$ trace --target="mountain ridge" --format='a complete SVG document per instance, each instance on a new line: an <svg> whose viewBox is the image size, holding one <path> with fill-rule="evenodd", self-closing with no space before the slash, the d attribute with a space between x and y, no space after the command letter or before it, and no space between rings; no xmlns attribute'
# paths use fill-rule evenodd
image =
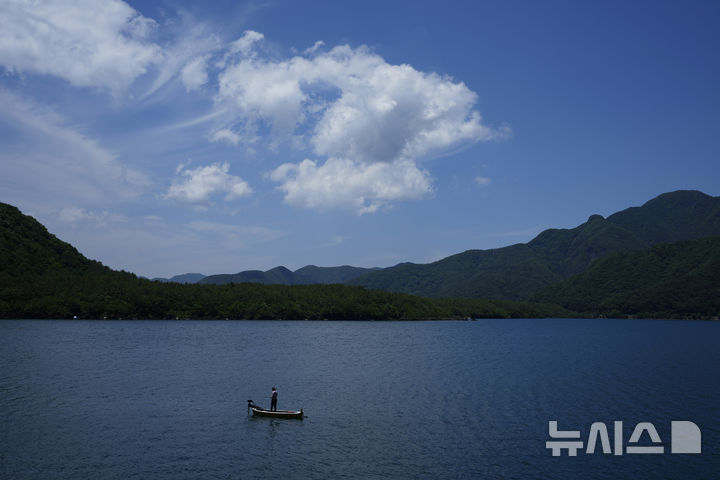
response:
<svg viewBox="0 0 720 480"><path fill-rule="evenodd" d="M720 197L713 197L697 190L678 190L657 195L640 206L629 207L605 217L597 214L590 215L586 222L572 228L553 228L545 230L527 242L487 250L470 249L427 264L403 262L391 267L381 268L363 268L346 265L339 267L317 267L309 265L293 272L281 266L266 271L252 270L229 274L209 275L198 283L222 284L247 282L292 285L343 283L343 284L430 297L445 297L449 296L514 300L525 300L544 288L586 270L595 261L613 253L645 249L657 244L720 234Z"/></svg>
<svg viewBox="0 0 720 480"><path fill-rule="evenodd" d="M356 267L345 265L337 267L320 267L313 265L308 265L295 271L290 270L282 265L266 271L254 270L243 271L233 274L223 274L211 275L201 279L196 283L205 284L249 283L296 285L325 284L342 284L352 279L377 269Z"/></svg>
<svg viewBox="0 0 720 480"><path fill-rule="evenodd" d="M610 254L644 249L667 241L688 240L711 235L720 235L720 197L712 197L696 190L680 190L663 194L648 201L639 207L630 207L605 218L599 215L591 215L586 222L571 229L549 229L542 232L528 243L488 250L470 250L427 264L406 264L385 269L356 278L347 284L432 297L447 296L453 292L458 296L474 298L493 298L513 300L526 300L541 289L586 270L593 262Z"/></svg>

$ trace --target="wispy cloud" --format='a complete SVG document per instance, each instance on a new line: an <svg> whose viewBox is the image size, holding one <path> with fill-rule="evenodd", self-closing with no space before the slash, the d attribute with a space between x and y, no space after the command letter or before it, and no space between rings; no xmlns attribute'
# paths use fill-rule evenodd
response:
<svg viewBox="0 0 720 480"><path fill-rule="evenodd" d="M10 126L16 136L25 139L19 152L9 142L0 152L4 181L13 184L22 185L33 190L23 194L27 197L35 197L39 201L56 201L60 197L71 203L82 206L135 199L150 187L151 181L146 175L118 159L117 155L67 122L63 117L52 110L0 89L0 120Z"/></svg>
<svg viewBox="0 0 720 480"><path fill-rule="evenodd" d="M197 90L210 80L207 62L223 45L222 40L213 32L211 27L205 24L197 22L191 17L181 13L175 22L164 25L164 36L168 38L162 45L162 60L158 62L153 83L143 96L147 99L178 77L188 91Z"/></svg>
<svg viewBox="0 0 720 480"><path fill-rule="evenodd" d="M83 223L90 223L99 226L106 226L109 224L123 223L127 221L127 217L124 215L111 213L107 210L101 211L94 211L79 207L65 207L59 211L58 221L75 225Z"/></svg>
<svg viewBox="0 0 720 480"><path fill-rule="evenodd" d="M0 63L11 72L48 74L60 77L79 87L92 87L105 88L117 93L126 88L137 78L147 72L149 68L163 60L162 48L147 39L157 24L151 19L144 17L124 2L117 0L99 2L95 0L26 2L18 0L6 0L3 4L3 13L0 17Z"/></svg>

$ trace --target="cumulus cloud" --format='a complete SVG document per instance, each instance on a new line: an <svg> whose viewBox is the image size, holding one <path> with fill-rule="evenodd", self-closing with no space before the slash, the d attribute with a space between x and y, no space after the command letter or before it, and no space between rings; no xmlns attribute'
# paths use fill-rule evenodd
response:
<svg viewBox="0 0 720 480"><path fill-rule="evenodd" d="M212 195L219 194L225 194L224 200L228 201L250 195L253 189L240 177L229 174L229 164L224 163L189 169L181 164L175 173L183 179L175 180L164 197L167 199L178 200L190 203L207 203Z"/></svg>
<svg viewBox="0 0 720 480"><path fill-rule="evenodd" d="M70 2L59 0L49 0L38 2L30 2L19 0L5 0L2 5L3 13L0 17L0 63L12 72L24 72L54 75L65 79L75 86L84 87L101 87L116 91L124 89L153 65L162 60L162 52L159 46L146 39L155 26L154 21L141 15L127 4L119 0L109 0L101 2L94 0L81 0Z"/></svg>
<svg viewBox="0 0 720 480"><path fill-rule="evenodd" d="M405 159L392 162L363 163L348 159L330 158L321 165L307 159L298 164L287 163L280 166L270 174L270 178L282 184L279 189L285 192L285 202L293 206L323 210L340 209L350 210L359 215L374 212L394 201L420 198L432 191L431 183L427 172L418 168L414 162Z"/></svg>
<svg viewBox="0 0 720 480"><path fill-rule="evenodd" d="M369 213L395 201L420 198L432 191L430 174L418 164L428 159L444 155L476 142L501 138L509 134L509 129L488 127L475 107L478 96L464 84L446 76L419 71L408 65L392 65L365 47L338 46L326 52L317 51L323 45L320 41L300 55L284 60L274 60L251 53L262 37L254 37L252 42L245 42L244 55L219 73L216 103L237 109L236 121L251 125L262 124L271 130L275 142L286 140L290 145L309 145L317 159L294 164L287 163L274 170L269 177L279 183L288 204L308 208L348 208L358 213Z"/></svg>

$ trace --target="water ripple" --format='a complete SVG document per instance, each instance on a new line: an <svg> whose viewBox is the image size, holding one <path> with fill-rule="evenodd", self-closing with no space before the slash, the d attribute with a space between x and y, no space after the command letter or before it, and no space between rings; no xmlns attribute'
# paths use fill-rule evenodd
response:
<svg viewBox="0 0 720 480"><path fill-rule="evenodd" d="M669 420L686 419L699 423L706 445L718 445L720 434L717 371L720 366L720 324L707 322L666 322L550 319L546 320L483 320L475 322L96 322L0 321L0 412L0 478L151 478L155 479L238 478L497 478L711 478L720 467L717 452L698 457L667 455L650 460L593 456L556 459L545 448L548 420L557 420L568 429L581 429L586 436L591 422L622 420L630 427L640 421L653 421L666 439ZM246 399L267 405L271 385L280 390L280 408L304 408L308 416L304 421L261 420L247 415Z"/></svg>

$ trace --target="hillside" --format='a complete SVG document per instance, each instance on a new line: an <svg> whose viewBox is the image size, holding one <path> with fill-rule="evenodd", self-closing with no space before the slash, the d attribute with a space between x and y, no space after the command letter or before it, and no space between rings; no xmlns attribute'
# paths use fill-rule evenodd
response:
<svg viewBox="0 0 720 480"><path fill-rule="evenodd" d="M104 267L100 263L89 260L84 257L72 246L59 240L48 232L45 227L30 217L26 217L17 208L0 202L0 285L6 285L16 283L19 279L46 274L68 269L76 271L105 271Z"/></svg>
<svg viewBox="0 0 720 480"><path fill-rule="evenodd" d="M530 242L492 250L471 250L428 264L402 264L358 277L347 284L427 296L460 296L476 298L526 299L543 288L587 269L593 262L610 254L638 250L669 241L699 238L710 235L720 235L720 197L712 197L697 191L679 191L661 195L639 207L632 207L605 218L595 214L584 223L572 229L551 229L543 232Z"/></svg>
<svg viewBox="0 0 720 480"><path fill-rule="evenodd" d="M534 300L556 303L570 309L592 315L680 318L711 318L720 316L720 236L677 242L657 245L647 250L615 254L597 261L586 271L545 289L534 296Z"/></svg>
<svg viewBox="0 0 720 480"><path fill-rule="evenodd" d="M651 245L689 239L696 239L720 234L720 197L713 197L698 191L677 191L663 194L647 202L641 207L632 207L609 216L607 220L620 227L630 231L646 244Z"/></svg>
<svg viewBox="0 0 720 480"><path fill-rule="evenodd" d="M252 319L414 319L440 318L564 316L570 314L560 307L522 303L443 299L435 300L408 295L339 285L307 285L295 286L250 284L216 285L200 285L161 282L138 278L134 274L114 271L81 255L74 247L58 239L32 217L25 216L15 207L0 203L0 318L134 318L149 319L182 318L212 319L219 318Z"/></svg>

